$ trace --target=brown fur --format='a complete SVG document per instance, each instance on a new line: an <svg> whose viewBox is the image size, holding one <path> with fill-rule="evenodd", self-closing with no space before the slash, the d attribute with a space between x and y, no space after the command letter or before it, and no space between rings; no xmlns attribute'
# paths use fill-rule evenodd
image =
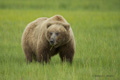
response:
<svg viewBox="0 0 120 80"><path fill-rule="evenodd" d="M72 62L74 56L75 50L75 42L73 33L71 28L67 21L61 16L60 15L56 15L50 18L46 18L46 17L39 18L36 20L27 25L27 26L24 31L22 38L22 47L25 54L26 58L28 62L32 62L32 59L36 59L34 60L41 62L46 62L46 63L50 61L51 57L58 53L59 53L61 60L63 61L67 60L66 61ZM49 42L50 34L49 36L49 31L55 31L53 32L57 31L60 32L60 36L56 38L56 40L57 46L54 46L52 47Z"/></svg>

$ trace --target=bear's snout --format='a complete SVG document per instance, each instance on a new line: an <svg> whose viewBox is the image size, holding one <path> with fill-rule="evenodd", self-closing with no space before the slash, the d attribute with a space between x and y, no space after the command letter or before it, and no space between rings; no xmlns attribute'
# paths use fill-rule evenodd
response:
<svg viewBox="0 0 120 80"><path fill-rule="evenodd" d="M51 45L55 45L56 43L56 37L57 37L55 33L52 33L50 38L49 42Z"/></svg>
<svg viewBox="0 0 120 80"><path fill-rule="evenodd" d="M53 45L54 45L55 41L54 39L50 39L50 44Z"/></svg>

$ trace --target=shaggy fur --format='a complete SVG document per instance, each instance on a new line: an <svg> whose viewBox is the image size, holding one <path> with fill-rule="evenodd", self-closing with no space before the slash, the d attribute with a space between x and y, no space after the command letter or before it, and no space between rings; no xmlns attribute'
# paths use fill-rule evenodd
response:
<svg viewBox="0 0 120 80"><path fill-rule="evenodd" d="M45 17L39 18L36 20L28 24L24 31L22 38L22 47L26 57L27 61L28 62L32 62L32 58L33 59L40 62L46 62L46 63L50 61L51 57L58 53L59 53L61 60L62 61L69 61L71 64L74 56L75 50L75 42L73 33L71 28L67 21L61 16L60 15L56 15L50 18ZM59 32L59 33L58 37L56 34L54 41L55 39L55 44L56 44L55 46L50 44L50 40L51 36L50 33L52 32Z"/></svg>

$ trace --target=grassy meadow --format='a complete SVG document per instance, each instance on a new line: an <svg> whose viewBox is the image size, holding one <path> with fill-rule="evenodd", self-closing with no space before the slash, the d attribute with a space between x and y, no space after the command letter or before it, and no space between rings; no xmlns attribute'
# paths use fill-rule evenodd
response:
<svg viewBox="0 0 120 80"><path fill-rule="evenodd" d="M0 80L120 80L120 0L62 0L64 1L56 0L22 0L0 0ZM29 64L26 64L25 57L21 47L21 40L22 34L27 24L32 21L38 18L39 17L50 17L54 15L59 14L63 16L70 23L73 30L76 42L76 51L72 65L66 62L65 63L61 63L59 56L59 55L54 56L49 64L44 65L37 62L33 62Z"/></svg>

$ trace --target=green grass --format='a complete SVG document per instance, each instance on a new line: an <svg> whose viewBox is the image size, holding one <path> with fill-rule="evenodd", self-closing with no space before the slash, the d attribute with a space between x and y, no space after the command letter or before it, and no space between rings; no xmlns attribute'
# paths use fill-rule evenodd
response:
<svg viewBox="0 0 120 80"><path fill-rule="evenodd" d="M55 4L50 7L49 6L49 5L42 9L34 7L30 7L33 5L36 6L40 6L37 0L36 0L37 2L32 1L32 3L26 0L24 4L23 1L19 1L9 0L10 1L3 0L5 1L0 1L0 3L3 7L2 8L0 4L0 80L119 80L120 68L120 14L119 5L120 1L118 0L112 1L104 0L96 1L98 0L87 1L81 0L78 4L77 0L74 0L77 2L75 2L71 0L72 6L71 4L70 8L62 6L63 8L58 7L60 3L67 4L64 6L68 6L67 1L63 2L61 1L60 0L58 4L56 0L55 0ZM74 33L76 42L76 52L74 58L73 64L71 66L67 63L61 63L60 59L58 55L54 56L49 64L42 65L42 64L34 62L30 64L26 64L25 59L25 57L21 47L21 39L23 31L26 25L30 22L36 19L36 18L45 16L48 17L55 15L55 14L59 14L64 16L66 20L70 23ZM52 5L52 2L48 2L50 3L46 3L46 5L48 4ZM107 4L105 5L99 2L104 2ZM87 6L85 4L89 5L88 8L84 8ZM97 8L94 5L100 6ZM75 7L79 5L82 7ZM20 7L19 6L19 5L25 5ZM44 2L40 3L41 4L46 2ZM17 5L12 5L12 4L16 4ZM93 6L93 8L91 7L89 6Z"/></svg>

